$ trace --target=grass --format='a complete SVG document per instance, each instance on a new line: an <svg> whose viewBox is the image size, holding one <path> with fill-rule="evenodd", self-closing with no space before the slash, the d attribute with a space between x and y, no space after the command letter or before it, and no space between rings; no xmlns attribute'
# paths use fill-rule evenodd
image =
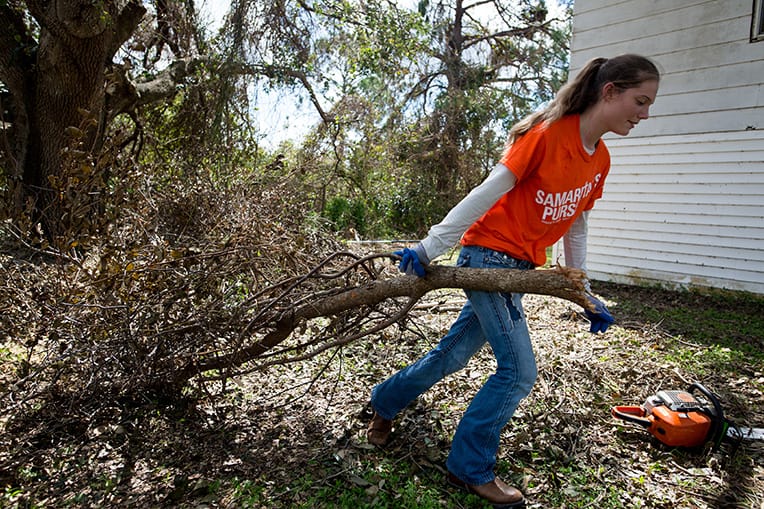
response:
<svg viewBox="0 0 764 509"><path fill-rule="evenodd" d="M432 509L444 507L444 492L431 477L431 473L426 470L412 471L417 469L409 463L389 458L383 458L378 461L370 461L359 465L358 471L329 479L310 475L299 478L292 484L272 493L268 492L263 486L251 481L234 480L232 487L233 496L231 501L234 507L251 508L259 507L280 508L298 508L357 509L361 507L372 507L386 509ZM446 499L453 499L454 506L474 509L491 507L475 496L467 494L450 494Z"/></svg>
<svg viewBox="0 0 764 509"><path fill-rule="evenodd" d="M743 374L751 376L751 383L762 389L762 374L740 373L740 368L752 363L756 365L764 363L764 297L751 294L722 292L717 291L708 293L688 292L676 292L654 288L657 297L652 305L644 306L638 301L624 301L617 306L631 316L638 317L645 322L658 325L666 333L659 349L667 361L684 366L702 376L720 372L729 372L732 376Z"/></svg>

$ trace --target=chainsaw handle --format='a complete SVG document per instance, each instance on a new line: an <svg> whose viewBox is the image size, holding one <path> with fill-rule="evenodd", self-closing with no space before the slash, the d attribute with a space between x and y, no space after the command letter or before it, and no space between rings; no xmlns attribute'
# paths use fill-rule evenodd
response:
<svg viewBox="0 0 764 509"><path fill-rule="evenodd" d="M712 429L709 433L709 439L714 442L714 446L718 446L726 432L726 422L721 404L717 397L708 389L698 382L690 384L688 390L691 394L693 390L696 389L706 397L714 405L715 415L711 416L712 425Z"/></svg>
<svg viewBox="0 0 764 509"><path fill-rule="evenodd" d="M645 413L644 409L639 406L616 406L611 409L611 413L613 417L648 428L651 426L651 421L644 417Z"/></svg>
<svg viewBox="0 0 764 509"><path fill-rule="evenodd" d="M693 390L696 389L706 397L713 405L716 413L716 417L720 420L724 419L723 418L723 410L720 402L716 396L713 393L698 382L694 382L689 387L688 392L692 393Z"/></svg>

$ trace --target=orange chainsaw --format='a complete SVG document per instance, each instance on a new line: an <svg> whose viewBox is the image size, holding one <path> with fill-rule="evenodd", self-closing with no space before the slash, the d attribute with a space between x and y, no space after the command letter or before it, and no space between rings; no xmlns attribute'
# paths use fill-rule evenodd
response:
<svg viewBox="0 0 764 509"><path fill-rule="evenodd" d="M640 406L616 406L611 409L613 417L642 426L658 440L668 446L693 448L711 444L715 450L723 440L737 445L743 440L764 440L764 429L739 427L724 417L722 406L718 398L701 384L696 382L690 385L687 391L675 390L661 391L650 397Z"/></svg>

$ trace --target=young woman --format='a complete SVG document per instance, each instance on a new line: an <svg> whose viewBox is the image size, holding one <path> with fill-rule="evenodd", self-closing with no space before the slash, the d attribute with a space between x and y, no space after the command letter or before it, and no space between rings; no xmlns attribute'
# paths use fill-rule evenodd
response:
<svg viewBox="0 0 764 509"><path fill-rule="evenodd" d="M642 120L646 119L658 91L659 71L648 58L629 54L609 59L599 58L589 61L573 81L562 88L548 107L527 117L512 128L503 158L483 183L471 191L413 248L395 252L401 257L400 270L423 277L427 263L450 248L462 237L458 267L532 269L545 263L545 249L563 237L566 264L585 270L587 215L601 194L610 164L609 152L600 137L609 132L625 136ZM471 492L500 507L524 507L523 494L495 477L494 470L501 432L521 400L529 394L538 373L519 294L467 291L468 299L455 323L434 350L372 389L371 403L374 413L366 434L370 443L384 446L392 429L392 420L404 407L445 376L464 367L471 356L488 341L496 358L497 368L475 396L458 425L447 461L448 482ZM614 320L602 302L590 295L595 311L586 310L593 332L604 332Z"/></svg>

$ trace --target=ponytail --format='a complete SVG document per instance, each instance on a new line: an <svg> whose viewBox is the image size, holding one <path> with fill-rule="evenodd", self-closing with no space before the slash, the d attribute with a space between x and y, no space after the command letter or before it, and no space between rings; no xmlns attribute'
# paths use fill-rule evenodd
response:
<svg viewBox="0 0 764 509"><path fill-rule="evenodd" d="M626 54L609 59L605 58L595 58L586 63L573 80L562 87L547 107L528 116L513 126L509 133L508 146L536 125L542 122L549 124L569 114L580 114L599 101L602 88L606 83L612 82L618 90L623 90L639 86L642 82L650 80L659 80L660 74L654 63L645 57L632 54Z"/></svg>

